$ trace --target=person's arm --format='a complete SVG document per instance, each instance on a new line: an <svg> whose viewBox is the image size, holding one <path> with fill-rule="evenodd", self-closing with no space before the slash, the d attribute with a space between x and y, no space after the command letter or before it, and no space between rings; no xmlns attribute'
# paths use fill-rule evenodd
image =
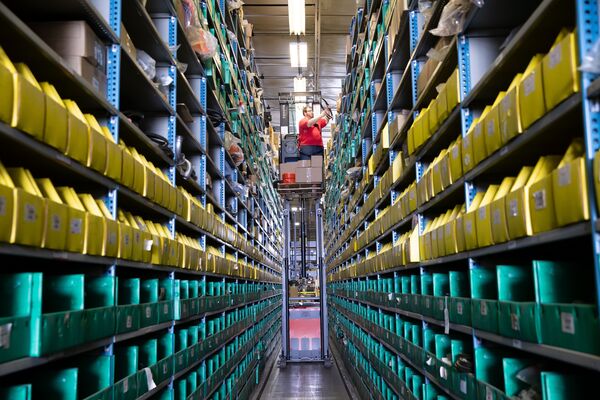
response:
<svg viewBox="0 0 600 400"><path fill-rule="evenodd" d="M308 124L307 122L308 127L311 127L316 124L319 120L323 118L327 118L327 115L324 110L320 115L308 120Z"/></svg>

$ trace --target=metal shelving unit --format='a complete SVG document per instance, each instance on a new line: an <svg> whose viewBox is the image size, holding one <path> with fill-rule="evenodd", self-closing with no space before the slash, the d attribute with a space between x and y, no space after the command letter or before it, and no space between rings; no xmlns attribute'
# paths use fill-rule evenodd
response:
<svg viewBox="0 0 600 400"><path fill-rule="evenodd" d="M165 174L171 186L184 188L204 206L212 202L215 213L239 232L249 245L237 247L223 238L200 228L159 203L70 158L58 150L0 121L0 138L6 145L0 154L8 166L23 166L31 170L35 177L49 177L57 185L73 186L78 193L90 193L97 199L102 199L115 219L121 209L163 225L174 243L183 234L199 243L202 250L211 245L219 249L221 254L253 271L253 278L234 271L223 274L118 258L10 244L0 244L0 254L7 259L37 264L45 276L51 266L55 273L81 273L87 279L98 274L111 278L116 292L118 279L162 279L173 289L172 308L179 308L179 281L191 280L250 285L261 282L262 287L276 288L275 280L281 275L278 258L250 234L249 226L254 223L250 208L235 191L225 176L231 173L233 182L246 183L247 179L224 148L223 128L231 129L234 124L233 113L225 112L228 122L215 129L207 116L208 105L219 106L215 89L208 84L207 77L212 61L200 60L189 43L172 1L166 0L133 1L111 0L60 0L50 3L36 0L28 3L10 1L0 4L0 44L12 61L26 63L39 81L52 83L63 98L73 99L84 113L93 114L103 126L107 126L116 142L123 141ZM154 398L173 390L173 383L199 368L205 368L209 359L250 331L255 332L254 342L276 342L280 301L273 295L242 303L226 304L221 308L180 319L176 316L143 328L70 347L63 351L41 356L3 360L0 350L0 377L33 369L38 372L77 360L82 356L101 354L114 358L116 345L133 343L158 335L177 333L195 326L204 329L208 321L259 303L272 305L254 315L249 323L219 342L213 350L177 371L148 392L138 394L138 399ZM49 20L85 20L106 47L107 67L106 96L65 65L62 58L31 29L32 23ZM199 157L195 165L196 179L185 179L172 158L149 138L148 133L157 133L164 137L170 151L174 153L177 135L183 137L183 151L188 159ZM155 60L157 75L168 77L171 84L161 87L144 72L136 60L120 44L122 22L139 52L143 50ZM243 116L248 121L238 124L250 138L261 125L254 107L247 107L253 117ZM249 85L236 82L226 89L241 94L240 101L254 103L246 92ZM226 375L231 375L247 354L254 354L251 347L246 353L237 355ZM232 75L242 77L239 46L234 57L240 63L230 64ZM207 189L206 183L210 178L223 189L219 196ZM219 50L229 59L229 39L219 37L222 46ZM260 211L262 218L278 218L275 207ZM144 115L139 125L127 117L129 110ZM226 211L227 200L234 199L237 217ZM222 155L221 159L211 159L212 148L218 148ZM250 371L262 371L262 366L255 362ZM179 103L186 106L188 113L180 115ZM117 390L115 378L111 377L110 390ZM14 383L0 380L0 389ZM262 193L251 200L264 202ZM208 391L198 398L207 398L212 394ZM234 390L245 390L239 382ZM249 156L252 150L244 147L244 153ZM228 11L223 16L234 18ZM262 323L267 316L270 324Z"/></svg>
<svg viewBox="0 0 600 400"><path fill-rule="evenodd" d="M576 248L578 260L587 278L593 274L596 280L594 297L600 302L600 258L596 244L600 235L596 204L592 162L599 149L597 100L600 96L600 79L589 73L580 73L580 91L570 95L517 135L506 142L461 176L418 202L415 211L398 213L379 225L373 225L382 211L394 205L397 198L415 182L419 198L426 170L437 156L457 139L467 135L475 117L479 117L486 105L492 105L498 93L508 88L516 74L524 71L535 53L548 53L562 27L576 32L578 64L598 39L598 11L596 2L581 0L553 0L513 2L490 0L468 12L461 32L450 38L450 48L417 92L417 82L427 55L437 39L429 31L437 25L447 1L434 2L430 20L425 23L414 1L405 11L403 2L383 1L381 5L367 2L371 10L359 9L350 30L353 47L347 59L347 74L337 125L341 128L334 138L331 178L327 182L325 219L327 243L328 287L337 283L380 285L382 279L416 278L416 284L430 275L459 271L469 275L470 271L502 264L529 263L536 259L564 260L566 251ZM575 137L585 138L588 203L591 221L584 220L539 233L486 246L447 255L417 255L418 262L397 260L397 252L381 254L382 248L402 249L402 257L414 258L414 251L423 252L429 233L427 226L442 213L464 203L468 208L477 193L509 176L516 176L522 166L534 166L540 156L551 154L562 155ZM451 324L405 309L400 305L387 307L350 297L346 300L414 320L424 329L429 324L445 330L451 339L458 334L470 337L475 349L493 344L510 348L515 357L533 356L599 372L598 356L551 345L521 341L467 326ZM459 76L459 103L411 154L407 155L409 127L437 93L436 86L447 81L456 68ZM399 110L409 110L408 118L383 153L385 160L368 172L367 163L381 145L385 124L389 127ZM404 350L382 342L402 360L417 368L427 383L436 383L436 377L407 358ZM401 171L395 182L379 188L382 178L400 154L403 158ZM388 13L401 12L398 30L390 32L382 17L384 5ZM348 183L345 178L347 169L356 165L355 161L361 161L364 180ZM464 399L437 380L438 395ZM375 111L385 113L379 129L373 129ZM416 244L412 238L400 244L397 239L408 233L418 233ZM375 36L367 27L372 16L379 25ZM378 356L368 360L383 380L386 371L377 371ZM381 342L381 337L369 325L362 330ZM413 398L409 392L390 394L391 398ZM378 397L374 382L366 383L373 396ZM492 392L490 385L482 383L478 390ZM380 51L376 43L386 42L385 51ZM382 82L379 92L374 91L374 82ZM586 290L586 305L593 305ZM420 294L423 289L418 285L413 293Z"/></svg>

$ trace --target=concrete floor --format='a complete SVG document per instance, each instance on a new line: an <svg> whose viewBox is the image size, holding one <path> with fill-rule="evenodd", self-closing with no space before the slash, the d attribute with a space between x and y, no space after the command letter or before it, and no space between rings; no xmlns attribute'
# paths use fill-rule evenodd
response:
<svg viewBox="0 0 600 400"><path fill-rule="evenodd" d="M289 363L285 369L280 369L275 366L269 378L260 400L275 400L283 399L306 400L346 400L350 398L347 392L335 362L331 368L326 368L320 363Z"/></svg>

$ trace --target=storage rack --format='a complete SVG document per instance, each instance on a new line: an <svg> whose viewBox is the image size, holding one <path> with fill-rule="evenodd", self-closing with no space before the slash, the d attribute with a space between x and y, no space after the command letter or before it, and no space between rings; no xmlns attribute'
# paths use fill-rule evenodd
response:
<svg viewBox="0 0 600 400"><path fill-rule="evenodd" d="M258 157L264 147L259 133L265 130L261 107L251 94L251 86L261 86L251 51L246 48L241 15L226 9L225 1L198 1L201 15L220 43L214 59L201 62L185 35L185 29L171 0L128 1L114 0L62 0L49 3L42 1L23 3L11 0L0 5L1 45L12 62L25 62L39 81L49 81L63 98L73 99L83 112L93 114L103 126L108 127L115 142L124 141L166 174L170 186L180 192L183 188L204 207L203 215L215 222L210 225L167 207L84 165L21 130L0 121L0 136L4 145L1 160L8 166L29 168L35 177L49 177L56 185L67 185L102 200L115 220L120 210L130 211L165 227L172 243L182 234L198 242L196 266L179 263L159 263L6 243L0 246L4 263L26 262L30 267L18 271L43 271L28 277L41 284L56 274L81 274L82 282L103 281L104 289L102 333L93 334L94 325L85 320L92 317L94 309L82 309L83 321L75 310L57 314L62 320L54 329L45 326L41 349L50 349L53 341L57 350L18 350L16 356L10 352L27 341L17 316L3 314L1 319L5 348L0 358L0 392L11 398L25 398L25 385L33 383L33 397L39 397L40 389L64 379L65 375L49 373L59 367L78 367L84 377L92 359L98 374L106 374L92 398L166 398L186 393L193 381L194 398L234 397L248 398L254 387L246 378L264 368L263 358L274 350L280 330L281 277L281 204L272 185L272 161ZM37 21L84 20L105 45L107 85L105 97L66 65L61 58L31 27ZM197 180L183 178L176 168L174 160L152 142L125 114L128 109L145 113L146 130L161 132L173 152L177 135L183 137L183 151L196 169ZM141 361L131 375L118 380L112 369L123 369L122 349L158 340L168 349L156 364ZM121 25L125 25L136 47L145 51L156 61L156 70L172 80L163 93L148 79L138 63L122 45ZM29 301L34 310L28 317L32 336L40 319L48 322L45 305L49 300L45 285L42 298L16 298L20 294L5 293L3 300L11 308L15 301ZM236 166L224 144L226 129L240 137L250 174ZM124 284L138 280L146 291L158 294L156 299L127 302ZM253 175L259 183L256 193L246 196L236 192L230 182L247 183ZM207 108L218 109L228 120L215 128L207 117ZM227 353L232 355L224 365L210 374L207 366ZM13 374L25 371L30 378L16 388ZM209 335L208 326L225 318L229 321ZM209 268L209 245L221 252ZM192 119L186 122L178 109L184 103ZM67 392L72 389L67 383L56 390ZM251 59L247 68L242 61L242 55ZM245 105L245 114L236 111L239 104ZM228 29L236 35L235 41L226 34ZM223 288L221 293L212 292L212 286ZM78 338L70 343L74 331ZM206 185L211 178L212 190Z"/></svg>
<svg viewBox="0 0 600 400"><path fill-rule="evenodd" d="M325 202L326 255L331 335L350 369L364 394L378 399L425 398L434 394L455 399L500 399L512 396L504 392L501 363L495 373L499 378L459 371L451 361L443 361L436 344L426 343L425 332L453 341L467 342L468 353L505 355L539 360L563 371L574 369L587 378L577 383L582 387L597 378L600 367L597 338L599 333L597 305L600 297L597 214L592 163L598 151L597 78L591 73L580 73L579 89L514 137L430 197L422 192L429 165L458 138L465 140L486 105L492 105L498 93L507 90L516 74L525 71L531 58L538 53L548 53L561 28L576 30L576 66L598 38L598 12L596 2L549 0L537 2L485 1L481 8L473 7L467 14L462 32L449 38L450 46L427 81L418 86L418 78L436 38L429 31L437 25L447 1L434 1L427 20L413 1L371 0L357 12L350 27L350 46L347 50L347 71L330 160ZM582 137L586 144L585 167L587 194L581 201L589 206L589 218L540 233L453 252L434 250L431 244L438 233L427 229L440 213L464 203L467 211L478 193L485 192L489 184L499 184L504 176L516 175L522 165L534 165L539 156L564 153L572 137ZM539 260L570 260L585 267L573 281L582 288L593 280L592 297L586 301L592 314L586 324L578 325L580 341L588 334L595 337L590 348L578 351L567 341L550 345L518 331L520 319L510 335L471 320L482 313L478 306L503 302L494 297L477 298L469 292L464 299L448 293L432 293L429 278L462 272L473 290L473 273L505 264L527 264ZM420 146L410 152L409 144L413 123L438 94L436 87L452 78L457 70L458 105L452 108ZM362 180L355 182L346 178L347 169L362 166ZM406 119L392 136L390 128L402 112ZM412 196L410 207L401 203L403 195ZM368 165L373 155L381 155L381 162ZM467 318L461 320L457 315L458 303ZM405 326L415 327L416 333L402 331ZM419 376L413 381L405 372ZM474 366L482 361L474 357Z"/></svg>

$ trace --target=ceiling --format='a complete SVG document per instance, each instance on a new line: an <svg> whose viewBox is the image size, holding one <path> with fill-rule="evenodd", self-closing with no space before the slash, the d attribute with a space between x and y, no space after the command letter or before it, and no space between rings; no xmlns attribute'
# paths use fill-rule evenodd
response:
<svg viewBox="0 0 600 400"><path fill-rule="evenodd" d="M307 91L320 90L324 98L333 106L341 90L342 80L345 76L345 55L346 39L352 18L355 14L357 6L356 0L305 0L306 18L306 34L299 39L308 43L308 68L303 69L302 73L307 79ZM259 71L263 76L264 97L271 109L273 127L279 132L280 121L278 93L293 91L293 78L298 75L298 69L290 66L289 42L296 41L296 37L289 34L288 9L287 0L245 0L244 11L244 18L254 25L253 36L253 46L255 50L255 60Z"/></svg>

